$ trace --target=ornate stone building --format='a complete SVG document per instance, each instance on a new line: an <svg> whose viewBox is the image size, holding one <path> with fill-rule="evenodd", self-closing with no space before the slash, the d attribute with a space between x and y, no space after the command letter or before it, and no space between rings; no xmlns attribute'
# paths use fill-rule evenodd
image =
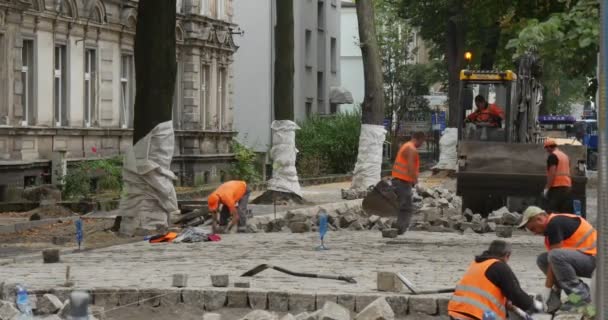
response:
<svg viewBox="0 0 608 320"><path fill-rule="evenodd" d="M135 97L135 76L133 50L137 13L137 1L125 0L0 0L0 187L21 186L35 183L50 172L50 161L54 154L64 152L69 161L78 161L94 157L121 155L132 144L133 108ZM176 28L178 72L174 102L174 125L176 132L176 147L172 167L182 184L207 183L221 180L232 157L229 144L234 136L232 98L232 57L237 48L233 40L235 26L232 22L232 0L177 0L178 19Z"/></svg>

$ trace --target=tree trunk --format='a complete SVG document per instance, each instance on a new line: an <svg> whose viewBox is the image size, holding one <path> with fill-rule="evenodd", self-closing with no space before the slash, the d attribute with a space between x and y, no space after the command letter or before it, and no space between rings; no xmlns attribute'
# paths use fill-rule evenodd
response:
<svg viewBox="0 0 608 320"><path fill-rule="evenodd" d="M352 189L359 190L367 190L371 185L376 185L381 178L381 173L383 149L383 144L386 138L386 131L383 126L384 118L384 99L385 101L382 64L377 38L375 23L373 0L357 0L356 5L361 50L364 69L365 95L362 107L362 121L357 160L353 173Z"/></svg>
<svg viewBox="0 0 608 320"><path fill-rule="evenodd" d="M459 94L460 81L459 76L460 71L463 67L466 33L464 16L462 6L454 8L455 12L449 20L447 24L446 42L446 57L448 65L448 95L449 111L448 127L457 127L460 107Z"/></svg>
<svg viewBox="0 0 608 320"><path fill-rule="evenodd" d="M134 124L133 145L160 123L172 120L172 103L174 92L176 73L176 0L140 0L138 5L137 28L135 39L135 47L136 93L134 111Z"/></svg>
<svg viewBox="0 0 608 320"><path fill-rule="evenodd" d="M356 3L360 43L364 70L365 94L364 100L362 104L362 123L367 124L383 125L384 117L384 89L382 67L376 33L373 0L358 0Z"/></svg>
<svg viewBox="0 0 608 320"><path fill-rule="evenodd" d="M274 91L274 112L275 120L294 120L294 100L293 96L294 84L294 23L293 0L276 0L277 22L275 28L275 68Z"/></svg>
<svg viewBox="0 0 608 320"><path fill-rule="evenodd" d="M486 33L485 45L484 50L482 54L481 59L480 70L492 70L494 67L496 56L497 51L500 39L501 31L500 26L497 21L493 26L487 28Z"/></svg>

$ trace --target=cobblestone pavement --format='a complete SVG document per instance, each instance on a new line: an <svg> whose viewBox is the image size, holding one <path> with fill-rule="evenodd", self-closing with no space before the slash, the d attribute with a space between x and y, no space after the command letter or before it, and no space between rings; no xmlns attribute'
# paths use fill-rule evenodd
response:
<svg viewBox="0 0 608 320"><path fill-rule="evenodd" d="M230 274L231 281L240 280L239 275L259 264L270 263L295 271L329 274L341 274L354 276L359 283L351 284L335 281L292 277L269 269L250 279L252 288L272 290L311 292L376 293L376 271L401 271L421 289L452 287L465 270L474 255L482 252L495 237L494 235L465 235L446 233L410 232L396 239L383 239L379 232L366 231L356 232L340 231L328 233L326 244L331 250L320 252L313 249L319 244L316 233L297 234L285 233L248 234L223 235L222 241L214 243L176 244L152 244L141 242L63 256L61 264L42 264L41 258L34 261L22 261L0 267L1 281L20 282L32 289L47 289L59 286L64 283L66 266L70 266L72 275L77 288L167 288L171 286L172 273L188 273L190 287L210 287L210 274ZM536 255L543 250L542 238L518 233L511 240L515 245L510 264L520 279L524 288L533 292L542 286L543 279L535 264Z"/></svg>

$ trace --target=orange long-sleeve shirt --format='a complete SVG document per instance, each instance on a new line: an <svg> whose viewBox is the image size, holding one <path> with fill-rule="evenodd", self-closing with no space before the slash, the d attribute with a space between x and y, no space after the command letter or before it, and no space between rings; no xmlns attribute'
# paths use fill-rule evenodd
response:
<svg viewBox="0 0 608 320"><path fill-rule="evenodd" d="M245 181L232 180L234 181L228 181L219 186L214 192L210 194L208 198L219 197L219 203L213 205L212 201L209 201L209 209L213 210L217 209L217 205L220 203L228 207L231 212L236 211L236 205L240 199L244 196L247 191L247 185ZM215 208L211 207L215 205Z"/></svg>

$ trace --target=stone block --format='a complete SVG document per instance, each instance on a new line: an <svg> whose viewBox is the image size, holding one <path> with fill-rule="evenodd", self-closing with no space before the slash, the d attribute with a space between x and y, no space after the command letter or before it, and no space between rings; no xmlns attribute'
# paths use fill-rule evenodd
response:
<svg viewBox="0 0 608 320"><path fill-rule="evenodd" d="M202 290L188 289L185 289L181 290L181 301L185 304L197 310L204 310L204 303L203 292Z"/></svg>
<svg viewBox="0 0 608 320"><path fill-rule="evenodd" d="M281 318L279 319L282 320L296 320L295 316L293 316L293 315L289 313L285 315Z"/></svg>
<svg viewBox="0 0 608 320"><path fill-rule="evenodd" d="M226 303L227 297L227 292L218 290L204 290L203 293L203 298L205 310L210 311L217 310L224 307Z"/></svg>
<svg viewBox="0 0 608 320"><path fill-rule="evenodd" d="M173 274L173 279L172 286L180 288L188 286L187 285L188 279L188 275L186 274Z"/></svg>
<svg viewBox="0 0 608 320"><path fill-rule="evenodd" d="M409 299L409 313L420 313L424 314L433 315L437 314L438 308L436 299L432 297L412 296Z"/></svg>
<svg viewBox="0 0 608 320"><path fill-rule="evenodd" d="M239 288L250 288L250 282L246 281L239 281L241 282L236 282L234 283L234 287Z"/></svg>
<svg viewBox="0 0 608 320"><path fill-rule="evenodd" d="M398 231L397 229L389 228L390 229L386 229L382 230L382 237L385 238L396 238L398 235Z"/></svg>
<svg viewBox="0 0 608 320"><path fill-rule="evenodd" d="M139 299L140 305L155 307L159 307L161 304L161 291L156 289L143 289L139 292L140 294Z"/></svg>
<svg viewBox="0 0 608 320"><path fill-rule="evenodd" d="M558 317L554 318L553 317L551 314L533 314L532 317L533 320L545 320L558 319ZM582 319L582 316L577 317L579 318L571 318L574 319L578 320ZM571 319L569 318L565 318L569 320ZM563 318L562 320L564 320Z"/></svg>
<svg viewBox="0 0 608 320"><path fill-rule="evenodd" d="M408 307L408 297L404 295L397 295L393 296L388 296L385 298L387 302L391 307L391 308L396 316L403 316L407 315Z"/></svg>
<svg viewBox="0 0 608 320"><path fill-rule="evenodd" d="M444 297L440 297L436 299L438 308L438 311L439 315L448 315L448 304L450 300L450 298Z"/></svg>
<svg viewBox="0 0 608 320"><path fill-rule="evenodd" d="M229 290L227 293L227 307L232 308L247 308L249 307L248 300L248 291L244 290Z"/></svg>
<svg viewBox="0 0 608 320"><path fill-rule="evenodd" d="M403 289L403 285L401 281L397 277L397 275L393 272L378 271L377 274L377 291L399 292Z"/></svg>
<svg viewBox="0 0 608 320"><path fill-rule="evenodd" d="M295 313L299 313L305 311L316 311L316 296L317 295L313 294L291 293L288 295L289 299L289 311Z"/></svg>
<svg viewBox="0 0 608 320"><path fill-rule="evenodd" d="M10 320L16 318L17 316L20 312L19 311L14 304L6 301L0 301L0 319L5 319Z"/></svg>
<svg viewBox="0 0 608 320"><path fill-rule="evenodd" d="M221 320L222 318L220 314L216 313L204 313L202 319L205 320Z"/></svg>
<svg viewBox="0 0 608 320"><path fill-rule="evenodd" d="M315 320L350 320L350 311L336 303L330 302L326 302L323 306Z"/></svg>
<svg viewBox="0 0 608 320"><path fill-rule="evenodd" d="M338 296L335 294L316 293L316 304L317 308L323 307L326 302L338 303Z"/></svg>
<svg viewBox="0 0 608 320"><path fill-rule="evenodd" d="M354 295L346 294L342 294L337 297L338 304L344 307L348 310L352 312L356 311L355 310L355 297Z"/></svg>
<svg viewBox="0 0 608 320"><path fill-rule="evenodd" d="M513 227L504 225L497 225L496 228L496 236L500 238L511 238L512 236L513 231Z"/></svg>
<svg viewBox="0 0 608 320"><path fill-rule="evenodd" d="M310 224L307 222L291 222L289 225L289 229L290 229L292 233L301 233L310 232L311 228Z"/></svg>
<svg viewBox="0 0 608 320"><path fill-rule="evenodd" d="M93 303L97 306L108 308L112 308L118 305L118 289L94 289L92 295L93 299Z"/></svg>
<svg viewBox="0 0 608 320"><path fill-rule="evenodd" d="M37 305L37 309L38 313L43 314L53 314L59 311L63 306L62 301L56 296L52 294L44 294L39 300Z"/></svg>
<svg viewBox="0 0 608 320"><path fill-rule="evenodd" d="M15 301L16 295L16 289L17 283L7 282L3 282L0 286L1 287L0 296L0 300L11 301Z"/></svg>
<svg viewBox="0 0 608 320"><path fill-rule="evenodd" d="M121 289L118 293L118 304L119 306L132 305L138 305L139 303L139 291L136 289Z"/></svg>
<svg viewBox="0 0 608 320"><path fill-rule="evenodd" d="M254 310L243 317L241 320L277 320L277 316L273 315L273 314L263 310Z"/></svg>
<svg viewBox="0 0 608 320"><path fill-rule="evenodd" d="M394 312L384 298L378 298L370 304L358 314L356 315L355 320L394 320L395 318Z"/></svg>
<svg viewBox="0 0 608 320"><path fill-rule="evenodd" d="M553 319L556 320L580 320L584 319L583 315L578 313L558 311L555 315Z"/></svg>
<svg viewBox="0 0 608 320"><path fill-rule="evenodd" d="M268 296L267 292L263 291L249 291L248 293L248 297L249 307L252 309L259 309L264 310L268 308Z"/></svg>
<svg viewBox="0 0 608 320"><path fill-rule="evenodd" d="M228 287L229 283L229 276L227 275L211 275L211 281L213 286L216 287Z"/></svg>
<svg viewBox="0 0 608 320"><path fill-rule="evenodd" d="M269 292L268 295L268 309L272 311L285 312L289 311L289 297L288 293L284 292Z"/></svg>
<svg viewBox="0 0 608 320"><path fill-rule="evenodd" d="M355 310L356 312L360 312L366 308L369 305L379 298L379 296L375 295L356 295L355 298Z"/></svg>
<svg viewBox="0 0 608 320"><path fill-rule="evenodd" d="M52 289L50 293L51 293L57 297L61 301L65 301L70 299L71 292L75 290L71 288L67 288L61 287L63 288L56 288ZM87 290L82 290L85 291Z"/></svg>
<svg viewBox="0 0 608 320"><path fill-rule="evenodd" d="M60 260L60 254L58 249L47 249L42 251L43 261L45 263L58 263Z"/></svg>
<svg viewBox="0 0 608 320"><path fill-rule="evenodd" d="M171 307L181 303L181 292L179 289L175 288L170 288L172 289L161 290L160 293L161 305L167 307L167 306Z"/></svg>
<svg viewBox="0 0 608 320"><path fill-rule="evenodd" d="M294 319L297 320L317 320L317 319L312 317L310 313L306 312L302 312L294 316Z"/></svg>

